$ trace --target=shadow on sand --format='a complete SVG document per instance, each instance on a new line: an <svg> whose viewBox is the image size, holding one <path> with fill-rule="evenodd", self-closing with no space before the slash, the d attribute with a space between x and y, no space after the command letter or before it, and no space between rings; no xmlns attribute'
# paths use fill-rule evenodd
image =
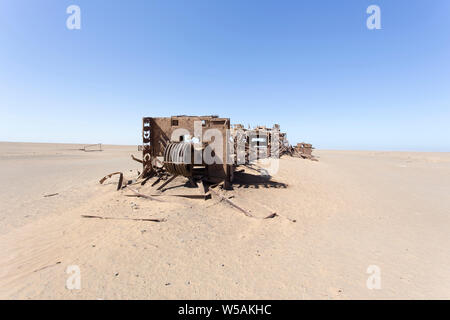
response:
<svg viewBox="0 0 450 320"><path fill-rule="evenodd" d="M287 188L287 184L271 180L271 176L266 176L255 174L251 174L244 172L236 172L233 181L233 188L257 188L255 189L262 188Z"/></svg>

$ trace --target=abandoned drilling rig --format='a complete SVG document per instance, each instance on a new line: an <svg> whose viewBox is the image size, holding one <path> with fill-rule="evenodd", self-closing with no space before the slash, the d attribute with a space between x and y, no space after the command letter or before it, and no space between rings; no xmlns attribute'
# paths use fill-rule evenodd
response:
<svg viewBox="0 0 450 320"><path fill-rule="evenodd" d="M258 160L268 160L269 166L273 164L272 159L277 159L283 155L315 160L311 153L313 148L310 144L300 143L294 147L289 144L286 133L280 132L280 127L277 123L271 128L260 126L246 129L240 124L230 125L230 119L214 115L206 116L190 116L183 115L168 117L144 117L142 124L142 132L143 144L138 147L142 154L142 160L131 155L132 159L143 164L143 172L137 172L136 178L126 179L122 172L114 172L102 178L99 182L102 184L114 175L119 175L117 190L126 189L133 192L134 196L161 202L161 195L197 199L209 199L212 195L227 203L247 216L257 218L249 211L239 206L222 193L232 189L233 178L236 174L236 182L242 186L244 176L254 181L254 177L259 178L259 183L273 187L287 187L286 184L271 181L269 172L262 166L264 161ZM132 188L133 184L143 187L151 178L155 178L148 190L145 194L138 190ZM197 191L192 194L185 188L174 194L168 190L177 189L181 186L193 187ZM245 169L235 170L240 165L258 172L258 176L245 174ZM277 213L273 212L263 219L281 216ZM167 186L174 180L183 183L173 186ZM179 177L188 178L184 182Z"/></svg>
<svg viewBox="0 0 450 320"><path fill-rule="evenodd" d="M188 116L183 115L168 117L147 117L143 118L142 134L143 138L142 151L143 177L155 175L168 174L174 176L184 176L194 183L194 180L202 180L211 183L224 182L224 187L229 188L233 180L235 166L249 164L258 159L277 158L284 154L311 159L312 146L304 143L298 145L294 148L288 142L286 133L280 132L280 126L276 123L271 129L264 126L258 126L252 129L244 129L243 125L237 124L230 126L230 118L220 118L216 115L206 116Z"/></svg>

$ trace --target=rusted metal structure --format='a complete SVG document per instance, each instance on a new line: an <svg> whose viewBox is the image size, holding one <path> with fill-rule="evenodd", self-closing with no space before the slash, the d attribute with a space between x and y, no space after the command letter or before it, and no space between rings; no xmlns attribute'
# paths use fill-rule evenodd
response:
<svg viewBox="0 0 450 320"><path fill-rule="evenodd" d="M161 117L157 118L149 117L143 118L143 176L152 175L163 170L174 176L182 175L190 179L201 178L213 183L224 181L226 187L230 187L233 177L233 166L229 160L231 156L228 143L230 124L230 119L216 116L183 116ZM207 152L216 161L208 163L203 156ZM221 141L215 141L216 137L220 137ZM212 132L211 136L207 132Z"/></svg>
<svg viewBox="0 0 450 320"><path fill-rule="evenodd" d="M155 175L164 176L162 180L167 180L168 176L184 176L195 185L199 179L213 184L223 182L226 188L231 187L235 167L239 165L247 165L258 159L277 158L284 154L311 159L312 145L304 143L299 144L294 148L289 144L286 133L280 132L280 126L276 123L271 129L264 126L258 126L251 129L245 129L243 125L237 124L230 127L230 118L220 118L216 115L206 116L190 116L182 115L169 117L143 117L142 135L143 139L142 148L142 159L143 171L140 178L150 177ZM210 155L213 161L209 161L205 155Z"/></svg>
<svg viewBox="0 0 450 320"><path fill-rule="evenodd" d="M302 143L297 143L297 144L294 148L293 156L301 157L302 158L306 159L315 160L314 155L313 157L312 152L313 148L312 145L304 142L300 142Z"/></svg>
<svg viewBox="0 0 450 320"><path fill-rule="evenodd" d="M131 154L132 159L141 163L143 167L142 173L138 171L135 178L127 179L122 172L114 172L100 179L101 184L113 176L119 175L117 190L128 190L134 194L126 196L135 196L159 202L166 202L160 196L168 196L195 199L209 199L213 195L250 217L257 218L249 211L241 207L222 194L221 189L231 189L236 166L243 165L259 172L262 176L269 176L266 169L258 166L255 160L270 158L278 158L283 155L287 155L315 160L312 154L312 144L300 143L294 147L289 144L286 133L280 132L280 127L277 123L271 128L261 126L245 129L243 125L237 124L230 127L230 118L220 118L214 115L208 116L191 116L181 115L169 117L144 117L142 124L142 145L137 146L142 152L142 160ZM181 186L190 184L197 189L195 194L190 194L187 188L174 194L168 190L173 190L181 185L167 187L174 180L180 182L179 176L188 178ZM249 185L245 180L249 175L243 170L236 170L236 183ZM151 178L155 178L146 191L134 189L134 185L140 185L142 189ZM267 219L281 216L273 211L271 214L260 219ZM268 179L264 177L264 184L271 183ZM92 218L107 218L94 216L85 216ZM150 220L158 223L162 220ZM288 185L275 183L277 185Z"/></svg>
<svg viewBox="0 0 450 320"><path fill-rule="evenodd" d="M265 126L260 126L250 129L245 129L242 124L234 124L232 130L232 136L234 140L234 149L236 152L239 165L240 164L248 163L254 160L272 157L273 158L277 158L282 155L288 153L292 148L289 144L286 133L280 132L280 128L279 124L275 124L272 128L268 128Z"/></svg>

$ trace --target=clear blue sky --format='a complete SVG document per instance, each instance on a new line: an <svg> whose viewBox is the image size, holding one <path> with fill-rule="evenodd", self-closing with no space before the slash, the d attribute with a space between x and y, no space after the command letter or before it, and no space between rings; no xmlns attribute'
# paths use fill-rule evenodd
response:
<svg viewBox="0 0 450 320"><path fill-rule="evenodd" d="M307 141L319 148L393 150L450 151L450 1L379 0L305 1L223 0L159 1L45 0L37 1L1 0L0 5L0 141L15 141L138 144L141 138L141 117L154 116L219 114L231 118L233 123L258 125L279 123L292 143ZM382 30L368 30L366 8L372 4L380 5ZM81 7L81 30L68 30L66 9L71 3Z"/></svg>

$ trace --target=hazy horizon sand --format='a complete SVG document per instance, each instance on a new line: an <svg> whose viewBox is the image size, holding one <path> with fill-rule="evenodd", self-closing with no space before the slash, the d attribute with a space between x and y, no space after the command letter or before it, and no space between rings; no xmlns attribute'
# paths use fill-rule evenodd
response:
<svg viewBox="0 0 450 320"><path fill-rule="evenodd" d="M130 192L115 190L114 180L102 186L97 181L106 174L119 170L132 177L142 166L130 158L130 153L140 157L137 146L119 146L103 145L103 152L82 152L73 144L0 143L0 174L4 178L0 191L0 298L113 299L117 298L180 299L264 299L426 298L450 299L450 196L450 153L367 151L335 151L315 150L319 163L288 157L281 158L279 172L267 183L237 183L229 194L236 203L248 209L257 217L264 217L273 212L280 215L268 220L250 218L216 199L205 201L164 197L166 203L125 196ZM81 269L81 290L68 290L66 268L75 264ZM136 218L165 218L165 222L159 223L140 221L82 219L81 214ZM369 265L377 265L381 271L381 290L369 290L366 285ZM147 185L141 191L151 193L151 187ZM255 173L246 169L248 175Z"/></svg>

